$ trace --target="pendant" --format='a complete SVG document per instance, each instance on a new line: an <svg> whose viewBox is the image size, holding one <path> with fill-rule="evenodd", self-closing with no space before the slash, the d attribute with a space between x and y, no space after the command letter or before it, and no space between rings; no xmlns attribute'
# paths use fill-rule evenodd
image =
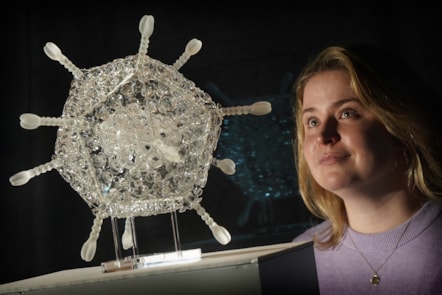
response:
<svg viewBox="0 0 442 295"><path fill-rule="evenodd" d="M375 272L370 280L370 283L374 286L378 285L380 282L380 278Z"/></svg>

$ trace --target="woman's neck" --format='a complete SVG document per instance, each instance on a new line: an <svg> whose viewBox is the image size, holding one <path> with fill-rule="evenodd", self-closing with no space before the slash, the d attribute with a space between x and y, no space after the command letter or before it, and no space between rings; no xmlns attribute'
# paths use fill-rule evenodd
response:
<svg viewBox="0 0 442 295"><path fill-rule="evenodd" d="M421 201L406 192L398 191L381 197L363 196L352 196L344 199L349 225L354 230L363 233L378 233L387 231L402 224L412 216L422 205Z"/></svg>

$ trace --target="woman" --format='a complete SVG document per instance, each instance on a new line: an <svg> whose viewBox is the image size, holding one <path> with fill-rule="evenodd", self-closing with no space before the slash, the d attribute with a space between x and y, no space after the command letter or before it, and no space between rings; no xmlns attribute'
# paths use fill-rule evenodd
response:
<svg viewBox="0 0 442 295"><path fill-rule="evenodd" d="M386 52L363 46L344 47L332 46L323 50L304 68L294 86L295 97L294 110L296 130L295 158L301 195L308 209L323 221L295 238L295 242L313 240L319 286L322 294L442 294L442 155L440 115L433 113L440 110L434 95L403 62Z"/></svg>

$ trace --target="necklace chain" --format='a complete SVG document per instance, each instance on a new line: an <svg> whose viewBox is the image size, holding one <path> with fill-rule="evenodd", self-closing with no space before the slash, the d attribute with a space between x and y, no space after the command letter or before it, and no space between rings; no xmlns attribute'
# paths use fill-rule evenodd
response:
<svg viewBox="0 0 442 295"><path fill-rule="evenodd" d="M380 270L385 264L397 249L403 237L407 231L409 226L411 222L411 218L407 224L404 230L400 236L395 246L391 252L389 254L383 261L377 269L376 270L359 248L354 241L349 231L348 230L348 235L353 245L359 254L365 261L370 267L373 272L372 276L370 280L370 283L375 286L379 284L380 282L380 278L378 274Z"/></svg>

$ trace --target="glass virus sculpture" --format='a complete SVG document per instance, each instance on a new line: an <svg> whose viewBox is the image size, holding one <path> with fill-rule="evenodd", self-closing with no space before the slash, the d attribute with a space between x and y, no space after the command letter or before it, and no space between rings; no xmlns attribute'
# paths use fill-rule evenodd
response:
<svg viewBox="0 0 442 295"><path fill-rule="evenodd" d="M10 183L15 186L23 185L36 176L55 169L86 202L95 216L89 237L81 249L81 258L87 262L93 259L103 219L108 218L126 218L125 232L122 236L122 244L125 249L134 248L133 217L182 212L193 208L209 227L217 241L224 245L230 242L231 237L226 229L215 222L200 204L202 191L206 184L209 168L213 165L229 175L235 174L235 163L229 159L220 160L213 157L218 141L224 116L249 114L262 115L271 112L271 103L264 101L245 106L223 108L212 101L211 97L178 71L190 57L198 52L202 45L201 41L193 38L187 45L184 52L173 65L166 65L147 55L149 39L153 31L154 19L150 14L141 18L139 25L141 39L138 53L90 69L79 69L68 59L54 43L47 42L43 50L49 58L57 61L74 75L61 117L56 118L42 117L29 113L20 115L20 125L26 129L34 129L40 126L58 126L54 152L51 161L29 170L22 171L10 177Z"/></svg>

